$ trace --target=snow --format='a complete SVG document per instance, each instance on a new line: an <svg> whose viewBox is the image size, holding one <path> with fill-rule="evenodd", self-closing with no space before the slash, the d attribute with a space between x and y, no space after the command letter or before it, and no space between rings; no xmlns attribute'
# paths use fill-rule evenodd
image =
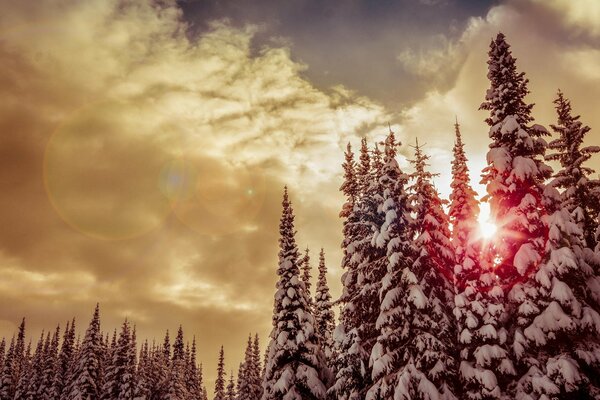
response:
<svg viewBox="0 0 600 400"><path fill-rule="evenodd" d="M519 274L524 275L530 267L530 266L539 264L541 260L541 255L535 249L532 243L526 243L521 245L514 257L513 264L519 273Z"/></svg>

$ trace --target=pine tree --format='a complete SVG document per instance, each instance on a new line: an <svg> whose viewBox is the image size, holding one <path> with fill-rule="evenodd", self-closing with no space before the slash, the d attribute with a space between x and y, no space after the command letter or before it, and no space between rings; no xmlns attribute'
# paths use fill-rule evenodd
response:
<svg viewBox="0 0 600 400"><path fill-rule="evenodd" d="M137 400L145 400L150 398L151 378L150 353L148 341L146 340L142 345L136 371L136 383L134 399Z"/></svg>
<svg viewBox="0 0 600 400"><path fill-rule="evenodd" d="M31 340L28 345L22 361L21 368L15 391L15 399L21 399L32 400L36 398L38 389L41 379L42 371L44 367L43 363L44 343L44 333L43 331L36 347L36 355L31 356Z"/></svg>
<svg viewBox="0 0 600 400"><path fill-rule="evenodd" d="M86 331L84 339L78 352L77 358L74 362L74 367L73 380L69 391L68 400L80 400L97 399L100 397L101 389L100 385L102 362L102 356L101 352L102 340L100 328L100 322L99 305L96 305L93 317Z"/></svg>
<svg viewBox="0 0 600 400"><path fill-rule="evenodd" d="M185 380L187 384L187 390L190 396L195 399L199 399L202 395L201 390L201 383L199 380L199 373L196 359L197 357L196 340L194 335L192 342L191 352L189 356L188 363L186 378Z"/></svg>
<svg viewBox="0 0 600 400"><path fill-rule="evenodd" d="M250 380L252 399L261 399L263 390L262 387L262 383L263 377L262 377L261 356L258 334L255 334L253 344L252 359L252 363L254 371Z"/></svg>
<svg viewBox="0 0 600 400"><path fill-rule="evenodd" d="M508 299L518 307L513 347L518 364L520 378L513 390L515 396L526 399L535 398L590 399L600 397L600 315L588 302L589 296L586 290L586 283L595 273L588 263L584 250L587 245L586 227L583 209L570 203L569 196L575 196L576 190L566 187L561 195L551 185L559 187L570 179L559 172L554 182L544 190L543 204L545 213L544 225L548 232L544 255L534 276L514 285ZM570 106L560 93L556 102L559 112L559 122L576 131L574 121L566 122L570 118ZM579 139L566 146L572 151L582 143ZM565 160L574 155L563 154ZM587 157L579 154L582 160ZM561 135L561 139L570 140Z"/></svg>
<svg viewBox="0 0 600 400"><path fill-rule="evenodd" d="M131 354L131 330L129 322L126 319L122 325L117 341L113 335L113 342L110 348L108 360L106 365L104 383L102 391L102 398L108 400L131 400L133 397L133 376Z"/></svg>
<svg viewBox="0 0 600 400"><path fill-rule="evenodd" d="M335 362L335 381L328 394L331 398L343 400L355 400L362 399L369 384L370 376L367 372L369 353L365 348L360 335L360 326L364 317L361 286L364 279L360 268L363 261L363 252L370 244L372 229L370 223L363 215L362 211L367 209L368 199L366 194L370 189L371 183L371 162L366 139L362 138L358 167L356 164L350 144L348 144L343 165L344 171L344 181L340 189L346 197L346 201L339 216L343 218L343 238L342 246L343 252L342 267L345 271L341 278L343 289L339 302L343 305L340 314L340 320L335 332L335 346L339 349Z"/></svg>
<svg viewBox="0 0 600 400"><path fill-rule="evenodd" d="M236 400L236 393L233 375L233 371L231 371L226 393L226 400Z"/></svg>
<svg viewBox="0 0 600 400"><path fill-rule="evenodd" d="M15 384L12 378L12 373L13 365L15 357L15 337L13 336L11 340L9 348L4 359L4 363L0 376L0 400L12 400L14 396L13 392Z"/></svg>
<svg viewBox="0 0 600 400"><path fill-rule="evenodd" d="M523 321L515 321L513 309L520 312L524 311L516 297L509 294L508 298L513 300L506 309L506 290L510 291L515 282L528 279L539 266L545 250L545 240L548 236L543 221L546 213L543 203L544 180L550 176L552 170L543 163L546 142L542 137L548 135L546 129L538 125L530 125L533 121L531 114L532 104L525 103L525 97L529 92L524 73L517 72L516 63L503 34L499 33L490 46L488 66L488 75L491 85L486 94L486 101L479 107L491 112L486 121L490 127L489 135L492 140L487 157L488 165L484 170L482 182L487 185L487 195L484 199L490 203L491 215L499 228L492 246L487 247L483 258L487 261L480 279L486 287L481 304L482 320L474 319L466 322L476 333L472 339L478 345L461 365L461 373L466 382L470 398L493 398L501 398L516 371L508 349L509 334L516 328L515 335L519 336ZM504 326L510 328L508 333Z"/></svg>
<svg viewBox="0 0 600 400"><path fill-rule="evenodd" d="M418 281L418 285L426 296L427 304L414 311L424 316L415 318L420 321L413 325L414 335L412 346L416 370L423 373L429 382L433 383L439 392L441 398L454 399L456 370L455 347L456 326L452 311L454 301L453 270L456 263L454 248L450 240L449 219L443 208L446 202L441 199L432 181L435 175L427 170L429 157L421 149L417 140L415 148L415 158L411 162L416 170L411 177L414 181L411 191L412 209L415 215L411 233L416 236L414 244L417 249L416 257L411 269ZM427 391L416 388L419 397L426 396Z"/></svg>
<svg viewBox="0 0 600 400"><path fill-rule="evenodd" d="M333 331L335 327L335 317L332 309L331 296L329 292L329 288L327 282L327 268L325 264L325 256L324 251L321 247L319 258L319 270L318 281L315 296L315 317L317 334L328 365L330 365L334 357L333 348Z"/></svg>
<svg viewBox="0 0 600 400"><path fill-rule="evenodd" d="M185 400L188 395L185 382L185 372L186 358L185 354L182 328L180 325L173 347L172 359L167 391L167 398L174 400Z"/></svg>
<svg viewBox="0 0 600 400"><path fill-rule="evenodd" d="M310 303L312 307L311 284L311 278L312 280L310 261L309 249L308 246L305 250L304 256L302 259L302 281L305 286L305 290L309 298Z"/></svg>
<svg viewBox="0 0 600 400"><path fill-rule="evenodd" d="M457 264L461 266L466 258L473 260L477 258L478 249L476 244L477 240L476 234L479 211L479 206L476 192L471 188L467 159L465 152L459 125L457 120L455 127L455 143L453 148L452 175L451 189L449 209L448 213L452 227L452 241L456 252Z"/></svg>
<svg viewBox="0 0 600 400"><path fill-rule="evenodd" d="M252 344L252 337L249 335L245 352L243 363L240 364L238 375L237 398L239 400L249 400L253 399L252 385L255 377L252 375L256 372L254 364Z"/></svg>
<svg viewBox="0 0 600 400"><path fill-rule="evenodd" d="M594 154L600 152L600 146L588 146L582 147L585 137L590 130L588 126L583 125L578 114L574 117L570 101L564 97L560 89L554 102L558 118L557 124L550 126L559 137L551 141L548 146L554 153L546 156L546 160L555 160L560 162L561 168L554 176L553 186L562 190L561 199L561 207L565 209L574 217L584 234L587 248L594 249L596 245L596 232L598 224L598 215L600 211L599 193L600 189L600 181L589 178L595 171L589 167L584 165Z"/></svg>
<svg viewBox="0 0 600 400"><path fill-rule="evenodd" d="M225 386L225 382L224 359L224 350L222 345L219 354L218 364L217 371L217 377L215 383L214 400L226 400Z"/></svg>
<svg viewBox="0 0 600 400"><path fill-rule="evenodd" d="M279 266L277 272L279 279L275 296L273 318L273 327L268 353L268 358L263 385L264 391L262 400L287 399L323 400L327 389L323 383L324 362L314 330L314 322L305 288L300 279L300 263L299 254L295 239L294 216L286 186L283 198L283 209L280 225L280 237Z"/></svg>

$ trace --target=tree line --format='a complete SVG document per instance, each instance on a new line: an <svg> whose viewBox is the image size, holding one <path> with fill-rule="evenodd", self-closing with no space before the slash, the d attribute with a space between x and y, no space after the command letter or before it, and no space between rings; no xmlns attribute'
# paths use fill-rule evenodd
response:
<svg viewBox="0 0 600 400"><path fill-rule="evenodd" d="M520 71L502 32L490 44L488 64L489 88L480 109L488 111L490 146L482 178L492 218L498 229L493 238L482 237L478 221L480 200L471 185L460 125L455 124L450 199L443 199L437 191L424 149L416 141L411 173L404 172L397 161L400 145L391 129L383 142L372 145L362 138L357 157L349 143L344 156L342 192L346 199L339 215L343 220L342 296L334 302L330 299L324 250L320 250L317 283L313 294L309 249L302 254L296 242L295 217L287 186L283 194L276 287L270 341L263 356L257 336L248 338L244 360L235 376L225 372L224 349L220 349L214 400L377 400L600 399L600 183L587 163L600 147L583 145L589 129L573 111L569 100L559 91L554 102L558 122L550 126L555 136L534 121L526 76ZM40 399L95 400L195 400L208 398L200 366L196 361L196 342L185 343L181 327L172 345L167 331L163 344L136 343L136 331L127 320L111 337L101 332L98 306L82 341L75 337L75 322L68 323L60 339L60 329L41 336L34 350L26 343L24 321L11 341L0 341L0 400ZM332 308L341 307L337 322ZM558 164L556 173L546 162Z"/></svg>
<svg viewBox="0 0 600 400"><path fill-rule="evenodd" d="M551 127L556 137L548 142L550 131L533 121L532 104L527 102L528 80L520 71L502 32L490 44L487 75L490 85L480 109L488 111L490 146L481 178L487 192L482 201L488 202L498 231L487 240L478 229L479 200L471 185L459 124L455 125L450 201L441 198L433 183L426 153L418 143L414 146L413 173L403 172L397 161L398 143L391 129L384 142L371 147L363 138L357 160L349 143L343 164L344 178L341 190L347 198L340 215L343 221L343 293L337 303L342 308L336 328L322 331L311 307L306 285L299 279L301 260L295 240L294 214L286 187L280 229L279 276L263 388L263 400L296 399L376 400L497 399L600 399L600 248L599 241L600 183L586 163L600 147L582 145L589 128L581 123L562 91L554 101L558 121ZM555 173L546 161L555 161L560 166Z"/></svg>

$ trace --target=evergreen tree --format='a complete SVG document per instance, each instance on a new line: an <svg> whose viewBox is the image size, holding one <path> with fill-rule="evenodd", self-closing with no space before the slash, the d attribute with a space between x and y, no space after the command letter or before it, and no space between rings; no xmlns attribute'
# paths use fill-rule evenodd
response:
<svg viewBox="0 0 600 400"><path fill-rule="evenodd" d="M215 383L214 400L226 400L225 385L225 381L224 358L224 350L222 345L219 354L218 364L217 371L217 377Z"/></svg>
<svg viewBox="0 0 600 400"><path fill-rule="evenodd" d="M457 264L462 265L466 258L476 261L478 249L476 245L477 240L476 233L478 221L479 209L479 204L477 200L477 194L471 187L466 155L458 122L455 123L455 143L453 148L452 175L451 189L449 209L448 213L452 227L452 241L456 252Z"/></svg>
<svg viewBox="0 0 600 400"><path fill-rule="evenodd" d="M249 335L245 352L243 363L240 364L238 375L237 398L239 400L249 400L253 399L252 384L255 378L253 375L256 371L255 370L252 345L252 340L251 335Z"/></svg>
<svg viewBox="0 0 600 400"><path fill-rule="evenodd" d="M231 371L226 393L226 400L236 400L236 393L233 375L233 371Z"/></svg>
<svg viewBox="0 0 600 400"><path fill-rule="evenodd" d="M253 341L252 362L254 372L251 375L249 380L251 388L252 399L260 399L262 396L262 378L261 355L259 341L259 337L256 333Z"/></svg>
<svg viewBox="0 0 600 400"><path fill-rule="evenodd" d="M201 390L201 383L199 380L199 373L196 359L197 357L196 341L195 337L193 337L191 350L188 361L187 374L185 379L187 386L187 390L190 396L195 399L199 399L202 395Z"/></svg>
<svg viewBox="0 0 600 400"><path fill-rule="evenodd" d="M142 345L140 350L139 361L137 365L136 374L136 383L134 399L137 400L144 400L149 399L150 395L151 381L150 376L151 372L150 363L150 352L149 347L147 339Z"/></svg>
<svg viewBox="0 0 600 400"><path fill-rule="evenodd" d="M308 246L305 250L304 256L302 259L302 281L305 286L305 290L309 298L312 307L311 286L311 277L312 279L310 261L309 249Z"/></svg>
<svg viewBox="0 0 600 400"><path fill-rule="evenodd" d="M454 399L456 371L455 345L456 325L451 313L454 304L453 271L456 261L456 256L450 239L449 218L442 207L446 202L441 199L431 180L436 176L427 170L429 157L421 150L417 140L415 148L415 158L411 161L414 167L411 201L415 217L412 230L416 238L414 243L417 249L416 258L412 267L412 271L419 281L419 285L427 299L427 304L421 308L417 307L416 313L425 315L415 318L421 321L413 325L415 332L413 342L415 367L426 376L429 382L433 383L443 399ZM422 391L421 398L428 391ZM423 329L428 324L429 328Z"/></svg>
<svg viewBox="0 0 600 400"><path fill-rule="evenodd" d="M335 327L335 317L332 309L331 296L329 292L329 288L327 282L327 268L325 264L325 257L324 250L321 249L319 257L319 270L318 281L315 296L315 317L317 334L328 365L330 364L334 357L333 348L333 331Z"/></svg>
<svg viewBox="0 0 600 400"><path fill-rule="evenodd" d="M100 327L100 322L99 305L96 305L93 317L86 331L84 339L78 352L77 358L74 363L74 371L71 386L69 390L68 400L84 400L99 399L101 391L100 382L101 378L102 358L101 350L102 342Z"/></svg>
<svg viewBox="0 0 600 400"><path fill-rule="evenodd" d="M185 377L186 357L184 348L183 333L182 327L180 325L173 347L172 359L167 391L167 398L174 400L185 400L188 395L186 388Z"/></svg>
<svg viewBox="0 0 600 400"><path fill-rule="evenodd" d="M314 322L305 288L300 279L300 263L299 254L295 239L294 216L286 186L282 203L283 211L280 223L280 245L277 289L274 302L273 325L263 386L263 400L290 399L321 400L325 398L326 388L322 381L325 367L323 357L315 335Z"/></svg>
<svg viewBox="0 0 600 400"><path fill-rule="evenodd" d="M514 321L515 311L523 311L520 301L512 302L505 308L506 293L516 282L527 279L538 268L545 250L545 238L549 236L543 222L546 213L543 203L544 181L551 175L551 170L543 161L546 143L543 137L549 134L540 125L530 125L533 121L531 114L532 104L525 103L525 96L529 93L524 73L517 72L516 63L503 34L499 33L490 46L488 66L488 76L491 85L487 92L486 99L480 108L491 112L486 121L490 127L489 135L492 140L487 157L488 165L484 170L482 183L487 184L487 194L485 198L490 204L491 214L499 229L491 246L487 248L483 258L487 261L486 271L481 278L486 286L484 298L480 304L483 310L483 320L466 321L473 328L477 328L475 339L479 345L461 366L462 377L467 381L471 398L496 398L500 398L516 372L508 348L509 335L516 328L515 336L519 337L522 321ZM508 295L514 300L518 297ZM508 333L504 326L510 328ZM508 316L513 317L506 322Z"/></svg>
<svg viewBox="0 0 600 400"><path fill-rule="evenodd" d="M15 385L12 378L12 372L13 364L15 356L15 337L13 336L11 340L9 348L4 359L4 363L0 376L0 400L12 400L14 396L12 392L13 392Z"/></svg>
<svg viewBox="0 0 600 400"><path fill-rule="evenodd" d="M552 186L560 187L570 179L559 172L554 182L544 190L543 204L545 217L542 221L548 234L542 259L535 274L514 285L508 297L517 311L513 346L519 371L519 381L511 388L515 397L526 399L538 398L589 399L600 397L600 323L600 316L589 302L589 296L586 290L586 283L595 273L587 262L590 258L584 250L590 237L586 232L585 213L580 205L573 205L570 196L576 196L573 186L567 185L561 195ZM573 137L566 139L569 134L563 133L559 141L564 140L569 151L576 153L582 138L572 141L578 135L575 120L570 120L570 106L560 93L556 102L559 115L559 124L563 122L565 130L572 130ZM556 158L565 160L575 156L574 154L563 154ZM580 175L582 187L587 178ZM589 157L580 152L581 161Z"/></svg>
<svg viewBox="0 0 600 400"><path fill-rule="evenodd" d="M585 137L590 130L588 126L583 125L579 115L573 115L571 104L569 100L565 98L560 89L554 102L558 118L557 124L550 126L559 137L549 143L549 148L555 152L546 157L547 160L555 160L560 162L561 168L554 176L553 186L562 190L560 201L561 207L565 209L574 217L584 234L586 247L592 249L596 247L596 234L600 209L599 195L600 181L589 178L595 171L589 167L584 165L594 153L600 152L600 146L588 146L582 147Z"/></svg>
<svg viewBox="0 0 600 400"><path fill-rule="evenodd" d="M342 305L339 323L335 331L335 345L339 349L335 362L335 381L329 392L330 398L344 400L357 400L363 398L371 376L367 373L369 352L365 349L361 336L360 327L364 319L363 294L361 290L361 286L364 280L360 268L365 258L362 253L369 247L373 228L362 211L368 209L369 202L366 193L370 191L371 181L371 160L366 139L362 138L358 167L356 164L350 144L348 144L343 165L344 171L344 181L340 189L346 197L346 201L339 216L343 218L343 237L342 248L343 252L342 267L345 271L341 279L343 287L339 301Z"/></svg>

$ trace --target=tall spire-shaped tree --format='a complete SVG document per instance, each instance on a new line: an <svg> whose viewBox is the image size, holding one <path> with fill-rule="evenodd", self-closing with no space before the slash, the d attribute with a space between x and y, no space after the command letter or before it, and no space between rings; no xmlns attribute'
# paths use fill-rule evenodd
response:
<svg viewBox="0 0 600 400"><path fill-rule="evenodd" d="M300 280L299 254L295 239L294 216L286 186L283 198L283 209L280 225L278 280L274 303L273 325L263 386L264 390L262 400L286 399L293 400L321 400L325 398L326 388L322 381L325 369L323 357L315 334L314 319L311 313L308 297Z"/></svg>
<svg viewBox="0 0 600 400"><path fill-rule="evenodd" d="M305 251L304 255L302 259L302 282L304 283L306 292L309 299L309 302L312 306L311 283L311 277L312 279L310 261L309 248L307 247Z"/></svg>
<svg viewBox="0 0 600 400"><path fill-rule="evenodd" d="M76 361L74 369L73 380L69 392L69 400L99 399L101 390L100 384L101 380L102 356L102 340L100 328L100 322L99 305L96 305L93 317L88 327Z"/></svg>
<svg viewBox="0 0 600 400"><path fill-rule="evenodd" d="M315 297L315 312L316 328L322 348L328 364L333 357L333 340L332 336L335 325L335 317L332 309L331 298L327 281L327 268L325 262L325 256L324 251L321 247L319 258L319 271L318 280Z"/></svg>
<svg viewBox="0 0 600 400"><path fill-rule="evenodd" d="M225 400L226 398L225 376L224 351L223 346L221 346L219 354L218 364L217 371L217 377L215 383L214 400Z"/></svg>
<svg viewBox="0 0 600 400"><path fill-rule="evenodd" d="M226 400L236 400L236 393L233 375L233 371L231 371L226 393Z"/></svg>
<svg viewBox="0 0 600 400"><path fill-rule="evenodd" d="M260 399L262 395L262 372L263 368L261 366L261 354L259 342L259 338L258 334L255 334L253 344L252 358L252 362L254 369L254 377L250 380L252 387L251 393L254 399Z"/></svg>
<svg viewBox="0 0 600 400"><path fill-rule="evenodd" d="M370 359L371 373L373 383L366 395L367 400L399 399L404 395L408 396L409 392L402 387L401 377L405 372L407 349L406 345L409 338L404 314L412 308L406 301L419 305L421 298L410 298L403 293L416 293L416 288L412 281L414 276L410 270L413 259L413 250L410 244L409 229L411 222L409 200L405 188L409 177L401 171L396 159L397 143L391 130L385 142L385 156L381 167L381 174L378 184L381 189L380 198L376 200L381 206L377 208L382 214L383 221L372 241L378 248L383 249L385 256L382 261L385 268L385 276L380 278L381 292L380 308L375 327L379 333L376 343L373 347Z"/></svg>
<svg viewBox="0 0 600 400"><path fill-rule="evenodd" d="M487 287L481 303L483 314L481 320L475 318L467 323L478 329L473 340L480 345L473 350L470 361L463 361L461 365L462 376L467 382L469 396L483 392L490 398L500 398L511 379L516 373L508 348L508 333L502 326L514 327L523 321L506 321L513 308L525 313L521 301L512 296L513 301L506 310L506 292L517 282L527 279L539 266L544 253L547 230L543 222L546 212L543 202L544 180L550 176L552 170L542 162L547 144L542 137L548 135L546 129L538 125L530 125L533 120L531 114L532 104L525 103L525 97L529 92L524 73L517 72L515 59L503 34L499 33L490 46L488 65L488 76L490 83L485 102L479 107L491 112L486 121L490 127L489 134L492 141L487 157L488 165L484 170L482 182L487 185L487 194L485 198L490 204L491 214L499 228L492 245L486 248L485 260L489 262L481 278ZM515 335L520 334L518 326Z"/></svg>
<svg viewBox="0 0 600 400"><path fill-rule="evenodd" d="M339 216L343 218L343 237L342 248L343 252L342 267L345 271L341 279L343 287L339 301L342 305L339 324L336 328L335 338L336 346L339 350L335 363L335 383L330 389L331 397L341 400L357 400L363 398L370 377L367 371L369 354L363 346L360 335L359 328L363 318L361 299L361 286L363 282L363 278L359 269L363 259L363 249L370 244L370 238L372 233L370 223L363 218L362 210L365 194L369 189L371 182L371 162L366 139L362 138L361 143L359 163L357 167L350 144L348 144L343 165L344 171L344 181L340 189L347 199Z"/></svg>
<svg viewBox="0 0 600 400"><path fill-rule="evenodd" d="M579 115L573 115L571 103L559 89L554 101L557 117L557 124L550 126L559 137L549 143L549 148L555 152L549 155L545 159L559 161L562 167L554 176L553 186L563 190L561 197L561 207L573 214L584 233L587 247L594 249L596 244L596 232L598 224L598 215L600 211L599 193L600 181L590 178L594 170L584 165L594 153L600 152L600 146L583 146L583 142L590 128L582 124Z"/></svg>
<svg viewBox="0 0 600 400"><path fill-rule="evenodd" d="M523 282L517 283L510 292L510 300L517 308L516 327L513 346L518 363L520 378L515 389L514 396L536 398L587 399L598 398L600 393L600 315L589 303L590 298L586 290L586 283L595 273L586 261L594 257L586 255L586 239L594 240L586 234L584 204L571 204L570 196L576 196L577 190L568 184L561 196L551 185L544 189L544 224L549 233L545 245L545 253L535 274ZM560 93L556 102L559 115L559 124L564 123L564 129L573 129L574 136L581 134L580 125L572 119L568 102ZM562 154L563 160L574 157L583 138L575 139L564 132L558 140L563 141L564 149L573 154ZM571 178L563 175L561 170L553 184L559 187ZM583 188L587 178L574 168L569 174L577 175ZM592 154L578 153L581 162Z"/></svg>
<svg viewBox="0 0 600 400"><path fill-rule="evenodd" d="M473 259L473 255L466 254L476 240L474 234L477 228L479 209L476 192L471 188L467 159L465 152L459 125L457 120L455 124L455 143L453 148L452 175L451 189L449 209L448 213L452 227L452 238L453 244L456 250L457 263L461 265L465 257Z"/></svg>

